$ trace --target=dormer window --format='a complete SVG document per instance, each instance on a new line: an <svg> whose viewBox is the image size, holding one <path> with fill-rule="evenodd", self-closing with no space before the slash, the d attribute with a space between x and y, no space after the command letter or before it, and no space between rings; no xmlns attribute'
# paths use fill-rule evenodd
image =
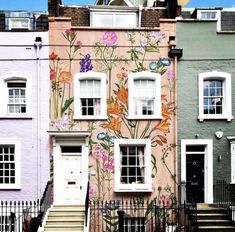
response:
<svg viewBox="0 0 235 232"><path fill-rule="evenodd" d="M30 23L29 18L9 18L9 30L18 29L29 29Z"/></svg>

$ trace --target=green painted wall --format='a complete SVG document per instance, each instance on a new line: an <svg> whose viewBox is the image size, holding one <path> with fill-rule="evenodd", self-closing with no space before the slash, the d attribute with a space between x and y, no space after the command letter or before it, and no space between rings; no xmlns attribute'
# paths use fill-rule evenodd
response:
<svg viewBox="0 0 235 232"><path fill-rule="evenodd" d="M213 154L214 158L213 162L214 170L214 181L217 179L226 179L229 183L231 179L230 174L231 168L230 145L227 139L227 136L235 135L235 119L230 122L223 120L204 120L204 122L199 122L197 118L198 116L198 74L204 72L215 70L231 73L232 77L232 114L235 117L235 34L220 34L216 33L216 22L208 22L188 21L183 22L179 21L177 24L177 48L183 48L183 55L178 64L178 77L177 82L178 94L178 113L178 144L180 145L181 139L195 139L195 135L199 133L199 139L213 139ZM219 141L215 136L215 132L219 130L224 132L223 136ZM218 163L218 156L222 155L222 160ZM179 156L179 169L180 167L180 154Z"/></svg>

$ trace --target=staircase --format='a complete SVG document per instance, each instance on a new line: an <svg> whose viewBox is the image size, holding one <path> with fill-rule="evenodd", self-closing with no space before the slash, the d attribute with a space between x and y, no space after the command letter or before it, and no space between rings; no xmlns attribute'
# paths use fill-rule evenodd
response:
<svg viewBox="0 0 235 232"><path fill-rule="evenodd" d="M198 231L201 232L235 232L235 224L230 220L229 219L226 213L226 209L219 208L215 208L213 204L197 204L197 219Z"/></svg>
<svg viewBox="0 0 235 232"><path fill-rule="evenodd" d="M44 220L43 227L38 230L38 232L42 231L45 232L61 232L59 231L68 232L74 231L79 232L83 232L84 230L85 211L85 207L83 206L62 205L53 205L49 210L46 215Z"/></svg>

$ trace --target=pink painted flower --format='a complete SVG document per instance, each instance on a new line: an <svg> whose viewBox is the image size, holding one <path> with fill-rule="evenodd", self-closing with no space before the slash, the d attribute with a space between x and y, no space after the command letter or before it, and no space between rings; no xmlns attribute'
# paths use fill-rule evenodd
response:
<svg viewBox="0 0 235 232"><path fill-rule="evenodd" d="M56 73L54 70L55 69L50 68L50 80L53 81L55 79Z"/></svg>
<svg viewBox="0 0 235 232"><path fill-rule="evenodd" d="M175 77L175 73L172 71L168 71L167 74L167 78L170 79L174 79Z"/></svg>
<svg viewBox="0 0 235 232"><path fill-rule="evenodd" d="M108 31L104 33L103 38L104 43L108 46L111 46L115 44L117 40L117 36L115 32L110 32Z"/></svg>
<svg viewBox="0 0 235 232"><path fill-rule="evenodd" d="M89 188L89 196L90 198L94 196L94 191L92 187L90 185Z"/></svg>
<svg viewBox="0 0 235 232"><path fill-rule="evenodd" d="M92 155L95 160L98 160L104 157L105 156L107 156L107 150L105 150L99 143L98 146L97 144L92 152Z"/></svg>
<svg viewBox="0 0 235 232"><path fill-rule="evenodd" d="M108 158L104 164L103 162L103 170L106 171L112 171L110 172L114 173L114 159L109 157L106 158Z"/></svg>

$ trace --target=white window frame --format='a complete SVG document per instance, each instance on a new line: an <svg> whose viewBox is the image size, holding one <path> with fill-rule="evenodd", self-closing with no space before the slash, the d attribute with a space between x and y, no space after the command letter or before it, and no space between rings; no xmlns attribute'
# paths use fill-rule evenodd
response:
<svg viewBox="0 0 235 232"><path fill-rule="evenodd" d="M128 113L129 111L128 118L131 119L162 119L161 104L161 78L160 74L146 71L141 71L143 72L132 73L128 75L128 90L129 94L128 97ZM153 80L155 85L154 84L155 90L154 110L154 115L136 115L135 113L134 94L135 91L134 86L134 81L136 80Z"/></svg>
<svg viewBox="0 0 235 232"><path fill-rule="evenodd" d="M3 189L20 189L21 187L21 174L20 170L21 164L20 166L21 158L21 144L19 140L13 139L12 140L8 139L0 139L0 146L5 145L14 145L15 147L15 180L15 184L0 184L0 190Z"/></svg>
<svg viewBox="0 0 235 232"><path fill-rule="evenodd" d="M212 10L206 9L204 10L197 10L197 19L203 20L216 21L217 21L217 31L221 31L221 10L216 10L210 9ZM212 18L210 19L211 18L206 19L208 18L202 18L202 13L216 13L216 18Z"/></svg>
<svg viewBox="0 0 235 232"><path fill-rule="evenodd" d="M93 10L92 9L90 18L91 26L94 27L114 27L119 28L117 27L124 28L134 28L138 27L138 16L137 12L129 11L116 11L112 10L106 11L97 10ZM129 16L135 17L135 25L131 25L127 23L124 25L120 25L122 26L117 25L116 19L116 15L123 15L123 17L126 16L131 15ZM98 15L112 15L112 26L110 25L106 25L104 21L103 23L105 24L101 25L97 25L96 21L97 23L96 17L98 17Z"/></svg>
<svg viewBox="0 0 235 232"><path fill-rule="evenodd" d="M76 73L74 76L74 119L85 119L83 120L89 119L98 120L103 119L107 119L107 113L106 94L107 96L106 89L106 74L97 72L89 71L90 72L86 72ZM99 80L101 85L100 93L101 93L100 111L100 115L82 115L81 109L80 94L80 80Z"/></svg>
<svg viewBox="0 0 235 232"><path fill-rule="evenodd" d="M115 139L114 142L114 147L115 167L115 192L152 192L152 186L151 169L152 171L151 164L151 140L149 139ZM143 184L135 184L137 183L129 184L122 184L120 181L121 171L120 166L121 162L120 157L120 146L122 146L123 145L127 145L125 146L131 145L140 145L144 146L144 153L145 171L144 175L145 179L145 183Z"/></svg>
<svg viewBox="0 0 235 232"><path fill-rule="evenodd" d="M29 18L9 18L9 30L18 29L29 29L30 27L30 22ZM22 26L22 23L20 23L21 25L14 27L14 22L13 22L14 20L20 22L20 20L27 20L27 26L25 27Z"/></svg>
<svg viewBox="0 0 235 232"><path fill-rule="evenodd" d="M186 146L189 145L205 145L204 166L204 203L213 203L213 140L211 139L182 139L181 142L181 183L186 183L186 154L187 154L186 150ZM186 190L184 187L184 192L180 195L183 196L181 197L186 196ZM183 203L185 199L181 199L181 203Z"/></svg>
<svg viewBox="0 0 235 232"><path fill-rule="evenodd" d="M205 72L198 75L198 81L199 87L198 85L199 91L199 114L198 118L201 122L206 119L225 119L230 122L233 118L232 113L232 105L231 86L231 74L229 73L214 71L210 71L212 72ZM203 98L204 94L203 89L204 91L204 84L203 86L204 81L209 80L214 80L214 79L223 81L223 94L224 98L223 107L222 109L223 113L221 114L204 114L204 103Z"/></svg>
<svg viewBox="0 0 235 232"><path fill-rule="evenodd" d="M17 72L12 72L12 73L4 75L0 77L0 92L1 96L0 107L0 118L31 118L32 116L32 97L31 82L30 78L25 75L22 74ZM9 94L8 91L7 83L9 83L10 82L25 82L26 84L25 92L26 96L26 113L8 113Z"/></svg>

